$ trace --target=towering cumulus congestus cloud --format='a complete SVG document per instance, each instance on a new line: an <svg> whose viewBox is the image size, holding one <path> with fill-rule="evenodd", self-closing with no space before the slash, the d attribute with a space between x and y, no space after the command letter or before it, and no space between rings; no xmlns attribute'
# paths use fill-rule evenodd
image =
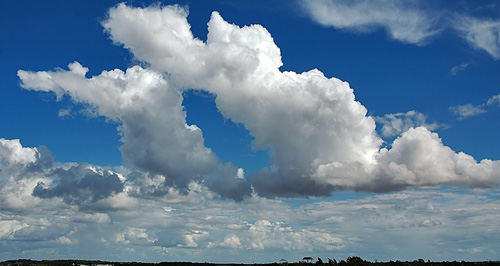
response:
<svg viewBox="0 0 500 266"><path fill-rule="evenodd" d="M485 160L478 164L471 156L455 152L443 145L438 136L423 127L411 128L394 141L390 150L381 147L382 142L375 130L375 122L361 103L357 102L349 84L338 79L325 77L323 73L316 69L303 73L281 72L281 53L268 31L260 25L240 27L226 22L217 12L213 12L208 25L209 32L206 43L195 38L190 30L186 10L178 6L135 8L121 4L109 10L109 18L102 24L114 42L130 50L137 59L148 64L148 69L133 66L125 73L119 70L110 71L89 79L85 77L86 69L77 63L70 64L70 71L40 72L18 71L24 88L55 92L59 95L68 94L77 102L83 102L95 107L100 115L120 121L124 144L121 149L125 160L142 170L165 176L168 185L185 186L191 181L205 180L205 184L218 193L231 197L248 193L250 185L260 194L267 196L292 196L327 195L335 189L352 189L372 191L390 191L412 186L429 186L447 184L487 187L499 185L500 162ZM235 178L239 169L230 163L222 163L210 149L205 147L201 130L194 125L188 126L185 121L186 115L182 108L182 91L189 89L205 90L215 95L217 107L225 117L245 126L254 138L255 148L269 150L272 166L244 178Z"/></svg>

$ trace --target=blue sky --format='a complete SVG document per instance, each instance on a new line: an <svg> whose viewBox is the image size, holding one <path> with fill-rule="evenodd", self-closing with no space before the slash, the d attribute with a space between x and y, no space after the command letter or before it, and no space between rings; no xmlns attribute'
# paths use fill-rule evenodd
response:
<svg viewBox="0 0 500 266"><path fill-rule="evenodd" d="M64 259L69 258L148 261L269 262L282 260L297 261L306 256L343 259L354 254L365 259L499 260L499 245L500 119L500 6L494 1L397 1L301 1L170 1L154 2L130 1L122 4L118 1L0 1L0 72L2 76L0 95L0 247L0 259Z"/></svg>

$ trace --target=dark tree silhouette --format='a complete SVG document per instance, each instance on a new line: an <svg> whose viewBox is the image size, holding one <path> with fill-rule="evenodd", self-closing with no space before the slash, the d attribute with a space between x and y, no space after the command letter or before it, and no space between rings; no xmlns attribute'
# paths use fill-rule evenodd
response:
<svg viewBox="0 0 500 266"><path fill-rule="evenodd" d="M336 266L337 265L337 261L333 258L328 258L328 262L329 266Z"/></svg>
<svg viewBox="0 0 500 266"><path fill-rule="evenodd" d="M311 263L313 259L312 257L303 257L303 261L306 262L307 262Z"/></svg>
<svg viewBox="0 0 500 266"><path fill-rule="evenodd" d="M359 257L357 256L351 256L347 258L347 264L351 266L363 266L367 264L368 263Z"/></svg>

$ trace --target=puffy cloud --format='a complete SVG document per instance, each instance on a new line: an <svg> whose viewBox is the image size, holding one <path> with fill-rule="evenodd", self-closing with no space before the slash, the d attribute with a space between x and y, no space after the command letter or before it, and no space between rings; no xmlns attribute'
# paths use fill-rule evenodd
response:
<svg viewBox="0 0 500 266"><path fill-rule="evenodd" d="M282 64L279 49L268 32L260 26L254 25L241 28L224 21L218 13L214 12L208 24L209 30L206 44L194 38L190 32L185 12L176 7L138 9L120 5L110 11L109 20L103 24L114 41L131 50L137 59L145 61L158 71L169 73L175 84L182 87L203 89L215 94L217 107L225 117L244 125L254 137L254 146L259 149L269 149L273 164L270 168L249 175L247 180L255 189L257 193L268 196L327 195L336 187L375 190L390 190L398 187L454 183L461 175L435 167L429 170L438 181L432 182L414 167L426 162L424 157L413 153L412 149L404 150L406 158L400 158L397 149L413 145L425 149L435 147L445 159L452 156L438 138L427 130L413 129L404 134L393 145L392 150L379 150L382 140L376 136L374 119L366 115L366 108L355 100L353 91L346 83L334 78L326 78L318 69L302 73L282 72L278 69ZM403 114L389 115L381 119L388 134L395 135L425 123L425 116L414 111ZM132 27L149 37L146 39L134 39L129 31ZM365 173L377 172L380 180L374 180ZM408 174L409 181L402 181L398 173ZM142 49L146 45L153 45L150 49ZM411 136L418 137L416 142Z"/></svg>
<svg viewBox="0 0 500 266"><path fill-rule="evenodd" d="M423 44L431 37L440 32L439 17L420 6L416 1L387 1L383 0L371 1L354 1L332 0L313 1L303 0L302 4L313 20L325 26L330 26L341 29L360 31L364 32L373 30L379 28L385 29L392 38L406 43Z"/></svg>
<svg viewBox="0 0 500 266"><path fill-rule="evenodd" d="M124 178L119 174L98 166L94 166L84 163L79 164L69 163L63 164L54 162L51 153L45 147L33 148L22 147L20 140L12 140L0 139L0 163L0 200L1 204L0 209L15 211L22 211L29 210L42 204L42 199L54 199L49 202L55 206L59 206L63 203L80 206L87 204L92 204L116 195L124 190ZM12 163L4 163L9 161Z"/></svg>
<svg viewBox="0 0 500 266"><path fill-rule="evenodd" d="M392 137L397 136L411 128L416 127L423 126L430 130L434 130L440 126L435 123L430 124L426 123L427 117L423 114L419 112L413 111L409 111L405 113L386 114L382 117L375 117L375 119L378 123L382 124L382 128L380 129L382 137Z"/></svg>
<svg viewBox="0 0 500 266"><path fill-rule="evenodd" d="M257 149L270 149L274 165L270 170L251 175L252 183L258 191L271 194L289 194L289 192L274 190L286 184L298 194L316 193L317 186L301 186L300 183L315 183L301 177L317 165L334 160L352 160L369 161L381 142L374 135L375 124L372 118L366 116L366 109L354 99L354 94L348 84L337 79L327 79L318 69L300 74L292 72L280 72L278 68L282 65L280 52L269 33L262 26L256 25L241 28L224 21L218 13L214 12L208 24L209 31L206 44L194 38L184 30L190 28L185 18L186 13L174 7L138 9L120 5L110 11L109 20L103 24L115 42L120 43L132 51L136 58L147 62L156 70L169 73L170 79L180 87L204 89L215 94L217 107L225 117L245 126L255 138L254 144ZM130 27L148 36L148 38L131 38ZM288 179L298 182L290 182L282 179L291 174ZM150 49L143 49L145 45L153 45Z"/></svg>
<svg viewBox="0 0 500 266"><path fill-rule="evenodd" d="M479 162L467 154L455 152L443 144L438 135L423 127L426 118L417 112L382 117L390 130L402 134L386 148L381 148L382 141L375 132L375 119L367 115L365 107L355 100L354 93L347 83L324 76L318 69L303 73L281 72L280 52L267 31L258 25L241 28L226 22L215 12L209 24L209 37L206 43L192 38L186 18L187 12L178 7L131 8L121 4L110 11L110 18L104 24L115 42L124 44L137 58L150 64L150 68L132 67L124 72L120 70L105 71L95 77L86 77L87 69L78 63L72 63L67 70L18 73L26 89L54 92L60 98L68 94L73 101L84 104L92 112L120 123L119 131L123 137L122 152L128 167L118 167L112 170L93 165L55 162L46 148L25 148L16 140L0 140L0 244L6 257L24 256L34 258L58 258L59 254L88 254L110 260L151 260L164 257L163 252L169 252L169 260L184 260L188 254L193 261L255 261L255 257L264 262L276 260L276 253L298 261L297 250L308 250L322 257L330 256L333 249L342 258L358 252L383 260L414 254L415 249L435 260L450 260L445 253L457 250L478 252L468 258L475 260L490 256L498 245L499 227L493 221L500 220L498 190L411 190L382 194L357 194L353 198L350 192L339 192L339 198L315 198L313 202L269 199L277 195L295 196L328 195L335 189L375 191L393 191L412 186L422 188L445 184L486 188L499 186L499 162L485 159ZM202 89L216 95L217 106L225 117L243 124L255 138L255 148L269 149L273 162L269 168L245 176L243 170L228 162L222 162L204 145L201 130L186 123L186 115L182 107L182 91L189 88ZM392 251L390 257L378 257L382 248ZM216 193L242 201L221 200ZM499 103L495 95L487 102L491 105Z"/></svg>
<svg viewBox="0 0 500 266"><path fill-rule="evenodd" d="M157 196L167 203L171 195L177 201L179 188L192 194L185 194L186 200L197 200L194 188L202 184L222 196L240 200L250 196L252 187L257 194L270 197L287 196L329 195L334 189L351 189L373 191L390 191L412 186L418 187L451 184L486 187L498 185L498 176L493 173L499 162L489 161L476 162L471 156L455 152L443 145L438 135L418 126L434 129L437 124L426 124L424 115L414 111L375 118L368 116L366 108L358 101L348 83L335 78L327 78L317 68L303 73L281 72L281 53L269 32L260 25L240 27L223 20L219 13L213 12L209 23L207 41L203 42L193 37L187 18L187 11L178 6L135 8L121 4L109 10L109 16L103 25L113 41L130 50L136 58L148 64L149 68L134 66L124 72L120 70L104 71L98 76L86 78L87 69L76 62L69 65L69 71L62 70L38 72L18 71L23 87L34 90L52 91L59 95L68 94L76 102L83 103L98 114L121 123L118 129L123 138L122 154L126 162L141 171L128 174L128 192L141 197ZM202 132L196 125L186 125L186 112L182 108L182 91L187 89L205 90L215 95L216 106L224 117L244 126L254 138L254 148L269 151L272 165L242 178L241 169L229 162L221 162L209 148L205 147ZM402 135L393 142L391 149L381 148L383 142L375 130L375 119L383 124L382 136ZM108 198L122 191L118 190L97 192L93 196ZM35 194L41 196L46 191L39 185ZM357 1L354 6L367 5Z"/></svg>
<svg viewBox="0 0 500 266"><path fill-rule="evenodd" d="M13 140L9 140L2 138L0 140L0 163L2 163L2 166L5 167L17 164L25 164L33 162L36 160L37 148L24 148L18 139Z"/></svg>
<svg viewBox="0 0 500 266"><path fill-rule="evenodd" d="M88 109L95 110L97 114L121 123L118 128L124 144L120 147L125 162L140 169L156 174L167 176L166 182L170 185L175 185L185 189L191 180L200 180L203 175L208 174L217 162L217 158L210 149L205 147L202 132L197 126L186 124L186 114L181 105L183 96L176 89L172 89L160 73L137 66L130 68L125 72L120 70L104 71L98 76L90 78L85 78L86 68L81 66L77 61L69 65L69 71L61 70L45 72L29 72L20 70L18 74L23 82L21 86L34 90L51 90L59 95L67 94L76 102L86 104ZM50 80L50 86L40 81L37 77L43 77Z"/></svg>
<svg viewBox="0 0 500 266"><path fill-rule="evenodd" d="M109 170L97 169L87 164L83 163L68 169L54 169L51 174L57 181L47 188L43 182L38 183L33 190L33 195L42 198L60 197L67 203L81 205L84 201L93 202L103 199L123 191L124 186L118 175Z"/></svg>
<svg viewBox="0 0 500 266"><path fill-rule="evenodd" d="M365 166L354 163L340 163L336 162L321 166L316 173L317 179L326 180L331 185L370 191L377 191L381 192L398 190L411 186L419 187L438 186L444 184L477 187L497 187L500 183L500 177L498 173L500 162L485 159L478 163L473 157L462 152L457 153L443 144L437 133L433 133L423 127L409 129L394 141L391 149L382 148L374 164Z"/></svg>
<svg viewBox="0 0 500 266"><path fill-rule="evenodd" d="M28 227L28 225L15 220L1 220L0 223L0 239L14 239L14 234L18 231L24 228Z"/></svg>

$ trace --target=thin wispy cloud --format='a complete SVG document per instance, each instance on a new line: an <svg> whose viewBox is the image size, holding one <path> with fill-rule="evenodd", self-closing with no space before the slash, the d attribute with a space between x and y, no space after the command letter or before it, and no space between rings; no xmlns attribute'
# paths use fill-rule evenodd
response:
<svg viewBox="0 0 500 266"><path fill-rule="evenodd" d="M461 72L465 71L471 64L472 63L462 63L460 64L455 66L450 69L450 74L454 76L455 76Z"/></svg>
<svg viewBox="0 0 500 266"><path fill-rule="evenodd" d="M453 114L457 115L459 120L463 120L464 119L482 114L487 113L489 108L487 108L493 105L494 106L500 103L500 95L497 95L493 96L483 103L478 105L474 105L469 103L468 104L453 106L449 107L449 109Z"/></svg>
<svg viewBox="0 0 500 266"><path fill-rule="evenodd" d="M483 50L490 54L495 60L500 59L500 20L475 18L468 16L457 16L455 20L454 26L456 30L458 30L462 37L474 47L474 48Z"/></svg>
<svg viewBox="0 0 500 266"><path fill-rule="evenodd" d="M352 30L362 32L370 32L379 28L386 30L390 37L394 39L402 42L420 45L426 43L428 39L437 34L442 30L439 23L440 17L426 11L413 1L339 1L322 0L320 1L303 1L302 3L313 19L324 26L331 26L339 29Z"/></svg>
<svg viewBox="0 0 500 266"><path fill-rule="evenodd" d="M500 59L500 19L488 17L476 17L457 11L443 9L439 7L439 0L433 5L428 3L409 0L399 1L387 1L383 0L371 1L359 1L327 0L315 1L303 0L302 3L305 9L313 20L322 25L350 31L363 32L370 32L377 29L384 29L391 38L401 42L419 45L425 45L434 37L445 31L451 31L455 32L475 49L483 50L496 60Z"/></svg>

